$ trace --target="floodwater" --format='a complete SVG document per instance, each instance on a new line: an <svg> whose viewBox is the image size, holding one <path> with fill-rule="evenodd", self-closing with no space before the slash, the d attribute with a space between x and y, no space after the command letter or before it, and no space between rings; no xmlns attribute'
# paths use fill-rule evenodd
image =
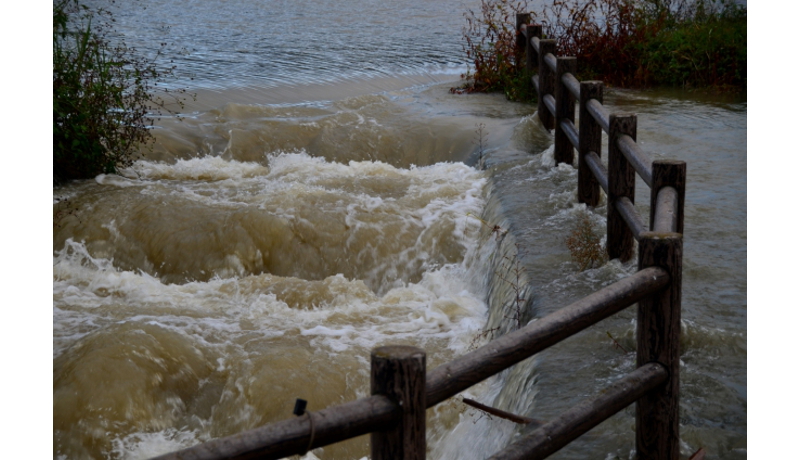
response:
<svg viewBox="0 0 800 460"><path fill-rule="evenodd" d="M115 5L119 32L144 53L160 42L179 69L174 86L187 86L199 96L185 107L182 121L166 115L155 130L157 144L129 169L53 189L53 425L54 458L147 458L290 417L295 398L307 399L311 411L369 395L369 350L386 344L411 344L427 350L429 369L460 355L494 335L507 332L634 272L636 266L612 261L582 272L571 258L563 238L586 211L600 234L605 223L605 203L592 211L576 203L576 171L569 165L552 166L552 136L538 123L533 106L507 102L501 95L453 95L448 92L466 69L461 48L462 12L478 2L276 1L145 0ZM638 113L638 141L653 157L685 160L688 166L684 268L681 385L681 433L684 456L704 446L710 459L747 458L747 236L746 99L666 91L609 90L605 99L610 111ZM630 309L465 392L483 403L538 419L549 419L634 369L635 311ZM529 430L468 408L456 397L428 411L429 459L485 459ZM564 459L628 459L634 447L633 410L630 406L552 457ZM368 455L367 437L311 451L305 458L359 459ZM647 205L649 191L640 182L637 202Z"/></svg>

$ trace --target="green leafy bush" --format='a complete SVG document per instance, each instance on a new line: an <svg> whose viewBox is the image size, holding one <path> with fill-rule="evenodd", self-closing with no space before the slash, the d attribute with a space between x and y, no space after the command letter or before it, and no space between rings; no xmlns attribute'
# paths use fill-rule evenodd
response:
<svg viewBox="0 0 800 460"><path fill-rule="evenodd" d="M746 39L747 9L731 0L553 0L537 12L531 12L531 22L542 24L544 38L556 38L559 56L575 56L578 60L578 78L582 80L602 80L610 85L626 87L668 86L745 89L746 85L747 56ZM467 83L453 92L502 91L510 100L535 100L528 73L524 70L524 58L515 47L515 14L527 10L527 2L519 0L482 0L480 12L468 11L465 15L468 24L464 29L464 48L473 68L465 75Z"/></svg>
<svg viewBox="0 0 800 460"><path fill-rule="evenodd" d="M532 15L544 25L545 35L558 39L559 55L578 57L579 78L603 80L608 84L626 87L669 86L692 87L746 87L746 8L730 0L555 0L538 14Z"/></svg>
<svg viewBox="0 0 800 460"><path fill-rule="evenodd" d="M744 88L746 84L747 68L746 32L747 26L746 9L734 3L697 2L691 16L677 19L667 26L652 34L642 48L642 67L647 70L645 83L687 87L737 87Z"/></svg>
<svg viewBox="0 0 800 460"><path fill-rule="evenodd" d="M158 115L161 109L166 109L166 95L181 108L183 99L174 92L155 88L163 78L172 74L174 68L159 69L153 60L137 57L135 50L128 47L120 39L112 43L109 37L115 35L111 25L113 20L107 10L89 8L75 0L55 0L53 7L53 172L55 182L81 178L89 178L101 173L113 173L118 167L130 164L139 145L149 143L153 137L148 129L153 123L153 114Z"/></svg>

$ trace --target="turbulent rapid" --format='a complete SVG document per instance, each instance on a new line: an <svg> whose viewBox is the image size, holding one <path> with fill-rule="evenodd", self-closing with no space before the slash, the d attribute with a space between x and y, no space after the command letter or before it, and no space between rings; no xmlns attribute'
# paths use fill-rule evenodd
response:
<svg viewBox="0 0 800 460"><path fill-rule="evenodd" d="M164 115L155 125L156 143L120 172L53 188L53 456L60 459L144 459L290 417L296 398L307 399L311 412L369 395L369 350L380 345L407 344L425 348L430 369L634 272L636 264L614 261L583 271L571 258L563 238L585 212L599 234L605 226L605 202L592 211L576 203L577 174L573 165L553 165L552 137L536 119L535 106L508 102L501 94L453 95L449 91L466 68L461 61L462 10L448 1L260 2L192 2L192 9L166 0L145 0L146 10L131 2L116 6L121 31L137 47L169 40L168 52L198 95L178 118ZM608 89L605 102L611 111L639 112L638 142L653 157L685 160L688 166L683 302L681 416L682 452L689 455L703 445L711 458L742 459L747 457L746 202L746 100L734 97L707 97L668 91L637 92ZM536 419L550 419L634 369L635 309L630 309L464 392L482 403ZM485 459L531 430L466 407L457 396L428 411L428 459ZM633 410L630 406L552 457L566 459L628 459L634 447ZM305 459L361 459L368 455L367 437L313 450ZM640 183L636 206L647 216L648 195Z"/></svg>

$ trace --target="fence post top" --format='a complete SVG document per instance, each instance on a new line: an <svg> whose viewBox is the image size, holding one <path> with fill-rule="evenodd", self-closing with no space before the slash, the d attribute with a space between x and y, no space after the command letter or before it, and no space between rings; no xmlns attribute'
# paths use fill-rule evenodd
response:
<svg viewBox="0 0 800 460"><path fill-rule="evenodd" d="M412 359L420 356L425 356L425 352L423 349L416 347L404 345L389 345L375 348L372 351L372 356L378 358Z"/></svg>
<svg viewBox="0 0 800 460"><path fill-rule="evenodd" d="M656 159L652 161L654 165L657 164L663 165L676 166L685 165L686 163L685 161L672 159Z"/></svg>
<svg viewBox="0 0 800 460"><path fill-rule="evenodd" d="M679 240L683 240L683 234L679 233L671 232L664 232L647 231L640 233L640 241L645 239L654 241Z"/></svg>

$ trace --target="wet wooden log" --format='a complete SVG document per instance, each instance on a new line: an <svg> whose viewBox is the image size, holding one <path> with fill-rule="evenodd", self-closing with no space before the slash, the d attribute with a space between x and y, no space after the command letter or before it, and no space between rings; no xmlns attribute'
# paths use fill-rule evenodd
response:
<svg viewBox="0 0 800 460"><path fill-rule="evenodd" d="M597 153L590 151L585 157L586 164L601 187L606 194L608 193L608 173L605 167L602 163Z"/></svg>
<svg viewBox="0 0 800 460"><path fill-rule="evenodd" d="M277 460L292 455L303 454L310 448L320 447L379 430L389 429L397 424L401 417L402 412L396 403L384 396L372 396L308 414L313 417L314 435L312 440L311 426L308 416L298 417L277 422L229 436L212 440L186 449L156 457L157 460L201 460L234 459L241 460L252 459Z"/></svg>
<svg viewBox="0 0 800 460"><path fill-rule="evenodd" d="M467 398L463 398L462 401L466 404L470 406L494 416L495 416L520 424L530 424L535 426L542 425L544 422L527 417L521 416L489 406L480 403L474 400Z"/></svg>
<svg viewBox="0 0 800 460"><path fill-rule="evenodd" d="M556 164L563 163L572 164L574 159L574 146L568 134L561 126L562 122L569 121L574 128L575 114L575 107L576 99L568 87L563 81L565 75L571 75L577 71L577 59L574 57L558 57L556 60L556 77L555 95L556 105L555 109L556 121L554 137L554 156Z"/></svg>
<svg viewBox="0 0 800 460"><path fill-rule="evenodd" d="M544 94L542 97L547 113L554 118L556 111L556 104L555 97L551 94ZM552 129L551 127L547 129Z"/></svg>
<svg viewBox="0 0 800 460"><path fill-rule="evenodd" d="M663 187L671 187L675 189L677 193L677 205L675 218L676 222L675 233L683 233L684 225L685 190L686 176L686 163L682 161L672 160L658 160L653 162L652 167L651 202L650 228L655 229L655 211L657 207L658 194Z"/></svg>
<svg viewBox="0 0 800 460"><path fill-rule="evenodd" d="M656 232L677 232L678 224L677 226L678 219L677 218L679 205L678 192L672 187L667 186L662 188L658 193L655 212L652 225L652 230Z"/></svg>
<svg viewBox="0 0 800 460"><path fill-rule="evenodd" d="M667 282L667 274L663 269L654 268L639 272L604 288L516 331L507 334L474 351L442 365L428 373L426 404L431 407L482 381L487 378L543 350L613 314L618 312L645 297L663 288Z"/></svg>
<svg viewBox="0 0 800 460"><path fill-rule="evenodd" d="M617 140L617 146L634 168L639 175L648 186L652 186L652 167L653 161L651 157L643 151L635 141L630 136L622 135Z"/></svg>
<svg viewBox="0 0 800 460"><path fill-rule="evenodd" d="M555 73L546 62L545 57L549 54L555 54L556 50L556 41L551 39L546 40L539 40L538 64L539 80L539 91L538 112L540 120L546 129L551 130L555 128L555 104L553 99L552 113L545 102L545 96L553 97L555 86Z"/></svg>
<svg viewBox="0 0 800 460"><path fill-rule="evenodd" d="M373 350L371 356L371 390L373 395L384 395L396 403L401 409L401 418L390 430L372 432L371 439L372 460L424 460L426 451L425 429L425 390L426 355L424 350L409 346L384 346Z"/></svg>
<svg viewBox="0 0 800 460"><path fill-rule="evenodd" d="M526 69L532 74L534 73L538 64L538 41L541 37L542 33L542 25L529 24L525 26L526 40ZM538 96L538 79L535 75L531 77L531 82L534 86Z"/></svg>
<svg viewBox="0 0 800 460"><path fill-rule="evenodd" d="M575 77L572 73L567 73L561 76L561 81L566 87L574 97L577 101L580 97L580 83Z"/></svg>
<svg viewBox="0 0 800 460"><path fill-rule="evenodd" d="M580 83L579 112L579 141L578 152L579 156L578 175L578 201L592 207L596 207L600 201L600 193L597 172L593 173L587 163L587 156L590 152L594 152L599 163L602 150L602 127L589 112L588 101L595 100L601 103L603 99L603 81L585 81ZM606 185L603 190L608 190Z"/></svg>
<svg viewBox="0 0 800 460"><path fill-rule="evenodd" d="M622 217L632 234L634 239L639 240L641 234L648 230L647 229L639 213L631 201L626 197L622 197L614 202L617 210Z"/></svg>
<svg viewBox="0 0 800 460"><path fill-rule="evenodd" d="M607 224L607 252L610 259L618 259L623 262L630 260L634 255L633 233L614 203L620 198L625 197L629 199L631 204L635 204L635 170L619 148L617 140L623 135L629 136L635 141L637 124L636 115L624 115L612 114L609 118L608 177L609 178Z"/></svg>
<svg viewBox="0 0 800 460"><path fill-rule="evenodd" d="M557 58L555 55L555 51L544 53L544 61L547 66L553 73L557 73ZM554 86L554 92L555 90L555 84Z"/></svg>
<svg viewBox="0 0 800 460"><path fill-rule="evenodd" d="M520 71L523 67L523 58L525 55L527 49L527 45L525 25L530 22L530 13L516 13L516 24L515 61L516 69Z"/></svg>
<svg viewBox="0 0 800 460"><path fill-rule="evenodd" d="M590 99L586 105L588 112L608 135L609 132L609 121L610 115L601 102L596 99Z"/></svg>
<svg viewBox="0 0 800 460"><path fill-rule="evenodd" d="M677 460L679 456L679 391L682 270L682 235L678 233L667 233L645 232L639 240L639 267L660 267L670 274L670 282L666 288L641 300L638 307L637 324L637 366L657 361L669 371L669 378L666 383L645 395L636 402L636 436L637 458L644 460Z"/></svg>
<svg viewBox="0 0 800 460"><path fill-rule="evenodd" d="M600 423L629 405L660 384L667 380L669 374L663 366L657 363L650 363L640 367L602 391L598 396L580 403L538 429L490 458L492 460L521 460L542 459L552 454Z"/></svg>
<svg viewBox="0 0 800 460"><path fill-rule="evenodd" d="M572 147L577 148L579 145L579 135L577 131L573 122L569 120L562 120L559 124L559 126L566 136L572 145Z"/></svg>

